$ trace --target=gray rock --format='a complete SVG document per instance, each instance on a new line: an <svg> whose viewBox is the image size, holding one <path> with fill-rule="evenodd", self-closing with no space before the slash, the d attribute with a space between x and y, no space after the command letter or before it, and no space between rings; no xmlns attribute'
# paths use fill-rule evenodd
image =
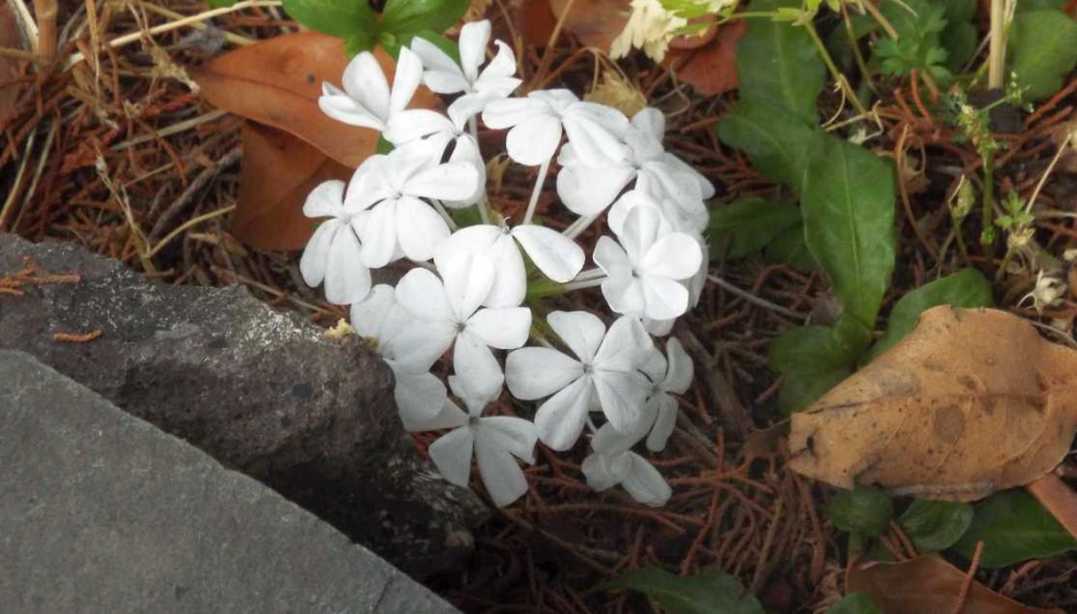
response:
<svg viewBox="0 0 1077 614"><path fill-rule="evenodd" d="M154 284L116 262L64 243L33 244L11 235L0 234L0 277L22 269L28 257L42 272L79 274L78 283L49 283L25 287L25 296L0 295L0 348L24 351L110 400L117 406L202 449L221 462L266 483L406 571L421 576L451 567L472 548L471 528L484 518L485 508L473 494L442 481L417 455L412 442L399 425L391 390L391 370L355 337L329 341L320 329L291 314L274 311L240 287L210 288ZM53 340L54 332L85 333L98 329L103 333L90 343L63 343Z"/></svg>
<svg viewBox="0 0 1077 614"><path fill-rule="evenodd" d="M6 613L244 612L421 613L449 613L458 611L398 570L320 520L254 480L227 469L197 449L120 410L98 395L21 352L0 351L0 510L0 603Z"/></svg>

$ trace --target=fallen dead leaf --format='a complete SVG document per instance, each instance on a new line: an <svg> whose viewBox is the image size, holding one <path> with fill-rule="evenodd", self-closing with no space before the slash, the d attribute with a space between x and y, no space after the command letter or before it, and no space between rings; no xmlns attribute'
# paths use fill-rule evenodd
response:
<svg viewBox="0 0 1077 614"><path fill-rule="evenodd" d="M747 29L747 21L737 20L719 27L716 34L708 40L706 36L700 37L685 37L685 42L678 45L672 44L662 65L672 68L679 79L693 86L698 93L710 96L717 95L736 88L739 84L736 69L736 45ZM702 43L691 46L693 39Z"/></svg>
<svg viewBox="0 0 1077 614"><path fill-rule="evenodd" d="M584 44L608 52L613 41L621 32L627 23L630 10L629 0L548 0L555 17L559 19L568 11L563 24L563 29L573 34Z"/></svg>
<svg viewBox="0 0 1077 614"><path fill-rule="evenodd" d="M231 231L236 238L257 249L298 250L305 245L318 222L302 214L302 205L308 193L318 184L329 179L348 180L353 170L327 157L307 143L281 130L248 121L242 131L244 157L241 169L238 205L233 217Z"/></svg>
<svg viewBox="0 0 1077 614"><path fill-rule="evenodd" d="M513 24L520 35L525 45L533 47L542 48L546 46L556 24L556 18L551 8L549 0L516 0L512 5Z"/></svg>
<svg viewBox="0 0 1077 614"><path fill-rule="evenodd" d="M1077 352L1041 338L1030 323L1003 311L986 309L957 309L945 305L925 311L913 333L843 382L805 411L793 415L789 443L792 470L846 489L858 484L875 485L921 498L963 501L977 500L998 490L1025 485L1055 468L1068 451L1077 429L1077 401L1072 388L1077 378Z"/></svg>
<svg viewBox="0 0 1077 614"><path fill-rule="evenodd" d="M896 563L882 563L874 562L852 566L847 577L847 593L867 593L879 609L888 614L922 614L926 612L953 612L958 604L964 584L968 581L967 574L936 555L925 555L907 561ZM989 589L979 582L971 581L960 612L972 614L1062 614L1062 610L1027 607Z"/></svg>

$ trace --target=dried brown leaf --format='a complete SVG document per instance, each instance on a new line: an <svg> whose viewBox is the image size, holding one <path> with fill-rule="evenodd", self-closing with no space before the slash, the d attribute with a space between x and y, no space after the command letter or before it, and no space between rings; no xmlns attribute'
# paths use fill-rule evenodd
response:
<svg viewBox="0 0 1077 614"><path fill-rule="evenodd" d="M925 311L913 333L828 393L805 412L793 415L789 442L792 470L843 488L851 488L856 484L875 485L924 498L965 501L982 498L997 490L1024 485L1052 470L1068 451L1077 429L1077 401L1072 388L1077 375L1077 352L1041 338L1029 322L1000 310L939 307Z"/></svg>
<svg viewBox="0 0 1077 614"><path fill-rule="evenodd" d="M717 33L708 40L706 36L700 37L685 37L680 46L672 43L663 64L672 68L679 79L690 84L698 93L710 96L717 95L736 88L739 84L736 69L736 45L747 29L747 21L737 20L718 28ZM698 45L686 47L693 39L706 42Z"/></svg>
<svg viewBox="0 0 1077 614"><path fill-rule="evenodd" d="M555 17L559 19L568 11L563 23L563 29L573 34L584 44L608 52L613 41L621 32L627 23L630 10L629 0L548 0Z"/></svg>
<svg viewBox="0 0 1077 614"><path fill-rule="evenodd" d="M854 566L849 572L847 579L847 593L867 593L880 610L889 614L922 614L926 612L953 612L959 600L968 575L936 555L926 555L898 563L870 563ZM961 612L981 614L1061 614L1062 610L1027 607L993 591L973 580L963 602L964 606Z"/></svg>
<svg viewBox="0 0 1077 614"><path fill-rule="evenodd" d="M281 130L247 121L242 132L244 156L241 172L237 207L232 222L231 232L236 238L253 247L260 249L291 250L301 249L312 233L317 222L303 215L302 205L307 195L317 184L330 179L346 180L352 173L351 169L332 160L305 142Z"/></svg>

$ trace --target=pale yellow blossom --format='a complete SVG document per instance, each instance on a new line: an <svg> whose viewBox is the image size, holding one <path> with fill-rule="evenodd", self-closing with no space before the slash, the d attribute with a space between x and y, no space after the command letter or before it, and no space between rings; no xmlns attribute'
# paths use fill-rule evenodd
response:
<svg viewBox="0 0 1077 614"><path fill-rule="evenodd" d="M632 0L630 17L624 29L611 44L610 54L614 59L626 56L631 48L643 49L647 56L656 62L661 62L664 58L670 42L677 35L678 31L687 25L687 20L667 10L659 0Z"/></svg>

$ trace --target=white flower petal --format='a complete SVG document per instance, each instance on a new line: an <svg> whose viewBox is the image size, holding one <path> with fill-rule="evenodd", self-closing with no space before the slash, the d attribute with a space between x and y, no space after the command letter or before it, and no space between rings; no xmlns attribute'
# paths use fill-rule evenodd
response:
<svg viewBox="0 0 1077 614"><path fill-rule="evenodd" d="M635 189L626 192L620 196L610 209L607 218L608 225L619 238L624 234L624 222L629 212L640 206L659 208L661 203L651 194L643 190Z"/></svg>
<svg viewBox="0 0 1077 614"><path fill-rule="evenodd" d="M444 219L429 205L415 198L404 196L396 204L396 230L398 234L398 241L405 255L410 259L417 262L430 260L441 243L449 237L450 231Z"/></svg>
<svg viewBox="0 0 1077 614"><path fill-rule="evenodd" d="M385 119L378 116L373 112L362 105L340 89L328 83L323 83L323 92L318 101L318 105L321 111L331 118L350 125L377 130L384 129Z"/></svg>
<svg viewBox="0 0 1077 614"><path fill-rule="evenodd" d="M465 94L460 96L450 104L447 113L456 130L462 132L469 119L482 112L488 103L495 98L487 94L478 93L476 94Z"/></svg>
<svg viewBox="0 0 1077 614"><path fill-rule="evenodd" d="M439 255L438 264L438 271L444 281L445 292L453 312L453 320L461 325L472 316L488 295L495 279L495 268L485 253L468 250L447 250Z"/></svg>
<svg viewBox="0 0 1077 614"><path fill-rule="evenodd" d="M631 468L631 459L625 454L611 456L596 452L586 457L582 463L581 468L589 487L598 492L604 491L620 483L627 475Z"/></svg>
<svg viewBox="0 0 1077 614"><path fill-rule="evenodd" d="M461 162L453 162L439 165L419 171L407 181L403 189L406 194L418 197L433 198L443 200L460 200L473 196L479 182L479 175L472 164Z"/></svg>
<svg viewBox="0 0 1077 614"><path fill-rule="evenodd" d="M344 212L343 207L345 184L339 180L330 180L319 184L307 195L303 207L303 212L306 217L312 218L341 216Z"/></svg>
<svg viewBox="0 0 1077 614"><path fill-rule="evenodd" d="M520 305L526 296L527 282L527 275L524 261L514 240L497 228L497 238L487 253L488 257L496 268L495 282L483 304L492 307L514 307Z"/></svg>
<svg viewBox="0 0 1077 614"><path fill-rule="evenodd" d="M488 257L495 243L504 235L500 227L488 224L479 224L458 229L449 238L440 245L434 257L434 266L440 270L447 265L447 259L455 258L466 252L476 253Z"/></svg>
<svg viewBox="0 0 1077 614"><path fill-rule="evenodd" d="M569 210L578 215L596 215L612 203L617 196L635 176L635 170L631 167L612 165L603 167L565 166L565 162L558 160L563 167L558 173L556 183L558 196ZM570 144L567 144L562 149L563 153Z"/></svg>
<svg viewBox="0 0 1077 614"><path fill-rule="evenodd" d="M491 24L489 19L475 22L466 23L461 29L458 41L462 69L469 82L477 81L480 65L485 61L485 53L491 33Z"/></svg>
<svg viewBox="0 0 1077 614"><path fill-rule="evenodd" d="M363 300L371 289L371 279L369 269L363 264L361 247L358 239L350 228L344 228L334 236L330 245L324 280L326 300L332 304L348 305Z"/></svg>
<svg viewBox="0 0 1077 614"><path fill-rule="evenodd" d="M506 140L506 149L510 158L523 165L536 166L548 161L552 158L561 140L562 132L561 120L551 115L537 115L525 122L517 124L508 133Z"/></svg>
<svg viewBox="0 0 1077 614"><path fill-rule="evenodd" d="M661 507L667 503L672 494L672 489L658 471L642 457L634 453L627 453L632 460L632 466L628 474L621 483L622 487L638 502L653 507Z"/></svg>
<svg viewBox="0 0 1077 614"><path fill-rule="evenodd" d="M500 449L494 442L482 437L477 437L475 443L477 461L480 475L487 491L494 503L500 508L510 504L525 494L528 488L526 478L522 470L507 450Z"/></svg>
<svg viewBox="0 0 1077 614"><path fill-rule="evenodd" d="M475 204L485 196L486 180L486 170L485 163L474 139L468 134L464 134L456 138L455 145L449 160L452 163L463 163L471 165L475 170L478 178L476 182L475 189L470 195L462 199L444 200L443 205L452 208L464 208Z"/></svg>
<svg viewBox="0 0 1077 614"><path fill-rule="evenodd" d="M466 378L466 388L470 397L487 400L495 397L502 388L505 379L500 365L490 348L479 338L467 330L457 335L454 346L453 363L456 376Z"/></svg>
<svg viewBox="0 0 1077 614"><path fill-rule="evenodd" d="M342 83L344 91L361 106L383 122L387 121L390 113L390 92L388 83L380 65L372 53L364 51L355 56L346 67L342 77Z"/></svg>
<svg viewBox="0 0 1077 614"><path fill-rule="evenodd" d="M550 89L533 91L528 94L528 99L535 101L544 105L549 109L558 114L564 113L575 104L579 102L579 98L570 90L565 88ZM603 107L596 104L595 107ZM588 112L585 107L584 113ZM589 105L592 103L585 103Z"/></svg>
<svg viewBox="0 0 1077 614"><path fill-rule="evenodd" d="M526 307L507 307L503 308L482 308L468 319L466 330L475 335L487 345L495 348L508 350L522 347L527 341L530 333L531 321L531 309Z"/></svg>
<svg viewBox="0 0 1077 614"><path fill-rule="evenodd" d="M538 438L538 434L534 424L521 418L502 416L494 416L481 419L479 426L479 438L489 440L498 447L507 451L525 462L534 464L534 449Z"/></svg>
<svg viewBox="0 0 1077 614"><path fill-rule="evenodd" d="M395 363L412 372L427 371L447 351L452 344L457 332L455 324L447 321L433 322L419 319L401 305L397 305L390 319L391 325L386 327L396 329L391 336L379 342L379 352L388 359L391 358Z"/></svg>
<svg viewBox="0 0 1077 614"><path fill-rule="evenodd" d="M642 408L648 389L646 382L639 373L627 373L616 371L606 371L596 370L593 380L603 412L614 428L622 433L632 433L639 429L643 412Z"/></svg>
<svg viewBox="0 0 1077 614"><path fill-rule="evenodd" d="M666 447L668 440L674 429L678 411L677 400L665 393L658 393L659 397L654 403L657 407L657 415L652 429L646 440L646 447L655 453L661 451Z"/></svg>
<svg viewBox="0 0 1077 614"><path fill-rule="evenodd" d="M432 419L421 421L411 421L403 419L405 429L409 432L418 432L447 429L453 429L468 424L468 415L464 412L452 401L446 400L441 410Z"/></svg>
<svg viewBox="0 0 1077 614"><path fill-rule="evenodd" d="M315 287L321 284L324 279L328 262L330 248L338 231L345 227L346 232L351 232L338 221L333 218L320 224L315 231L305 247L299 264L302 277L307 285Z"/></svg>
<svg viewBox="0 0 1077 614"><path fill-rule="evenodd" d="M682 284L668 278L648 275L642 278L640 286L644 295L644 315L650 318L660 320L675 318L685 313L688 308L689 294L687 289Z"/></svg>
<svg viewBox="0 0 1077 614"><path fill-rule="evenodd" d="M454 316L443 285L441 280L429 270L417 267L412 269L405 274L398 283L395 290L395 294L397 302L419 319L435 322L454 322Z"/></svg>
<svg viewBox="0 0 1077 614"><path fill-rule="evenodd" d="M512 231L512 235L520 244L539 270L551 280L561 283L571 281L582 269L585 259L585 255L581 247L574 241L554 230L546 227L528 224L515 227Z"/></svg>
<svg viewBox="0 0 1077 614"><path fill-rule="evenodd" d="M494 42L498 52L482 72L474 84L476 90L482 92L492 91L501 96L508 96L522 82L514 77L517 68L515 56L511 47L502 41L496 39ZM511 88L505 89L509 83L515 83Z"/></svg>
<svg viewBox="0 0 1077 614"><path fill-rule="evenodd" d="M469 487L469 480L471 469L471 463L474 446L474 437L470 427L462 426L444 435L431 444L428 449L431 459L444 478L449 482L465 488Z"/></svg>
<svg viewBox="0 0 1077 614"><path fill-rule="evenodd" d="M590 378L585 376L580 378L554 395L540 406L535 415L535 425L538 430L540 440L553 450L562 451L569 449L574 445L582 431L586 421L592 392Z"/></svg>
<svg viewBox="0 0 1077 614"><path fill-rule="evenodd" d="M670 231L668 224L657 207L640 205L631 208L625 217L622 232L618 237L628 256L631 261L638 264L657 239Z"/></svg>
<svg viewBox="0 0 1077 614"><path fill-rule="evenodd" d="M675 323L676 319L657 320L643 316L643 326L648 333L655 337L663 337L670 334Z"/></svg>
<svg viewBox="0 0 1077 614"><path fill-rule="evenodd" d="M626 252L618 243L608 236L601 236L597 242L593 255L595 263L606 275L619 284L633 277L633 267Z"/></svg>
<svg viewBox="0 0 1077 614"><path fill-rule="evenodd" d="M410 45L411 50L419 56L425 69L424 82L432 91L442 94L451 94L463 91L469 87L460 68L453 59L432 43L420 37L414 37Z"/></svg>
<svg viewBox="0 0 1077 614"><path fill-rule="evenodd" d="M694 178L699 187L701 197L705 200L713 197L715 193L715 189L712 183L696 169L673 154L666 152L662 157L663 162L670 166L677 169L681 172Z"/></svg>
<svg viewBox="0 0 1077 614"><path fill-rule="evenodd" d="M394 391L394 396L401 418L405 424L419 424L434 419L445 406L447 399L447 392L443 383L435 376L429 372L415 373L410 373L400 369L394 369L395 384Z"/></svg>
<svg viewBox="0 0 1077 614"><path fill-rule="evenodd" d="M614 313L626 315L642 315L646 305L643 289L639 280L629 276L610 276L601 283L601 292L609 307Z"/></svg>
<svg viewBox="0 0 1077 614"><path fill-rule="evenodd" d="M671 233L657 239L644 254L639 264L640 271L645 274L680 280L686 279L694 275L699 269L702 264L702 253L698 244L692 236L682 233Z"/></svg>
<svg viewBox="0 0 1077 614"><path fill-rule="evenodd" d="M509 128L524 122L530 121L539 116L552 116L549 105L539 99L529 98L509 98L491 101L487 104L482 113L483 124L492 129L499 130Z"/></svg>
<svg viewBox="0 0 1077 614"><path fill-rule="evenodd" d="M586 311L553 311L547 317L547 322L560 339L564 342L583 363L589 363L593 360L606 332L606 327L598 317Z"/></svg>
<svg viewBox="0 0 1077 614"><path fill-rule="evenodd" d="M666 342L669 359L669 367L661 387L665 390L679 394L684 394L689 388L694 377L694 366L691 358L684 349L680 341L673 337Z"/></svg>
<svg viewBox="0 0 1077 614"><path fill-rule="evenodd" d="M615 135L610 132L603 126L587 117L574 113L564 115L562 119L565 131L576 155L585 166L598 167L617 163L626 159L629 154L627 146Z"/></svg>
<svg viewBox="0 0 1077 614"><path fill-rule="evenodd" d="M386 331L386 324L400 308L396 303L394 289L385 283L374 286L366 298L362 301L352 304L350 308L350 322L352 326L360 336L372 338L380 341L389 337L384 333L396 331Z"/></svg>
<svg viewBox="0 0 1077 614"><path fill-rule="evenodd" d="M381 268L393 260L398 245L397 238L396 209L398 203L391 201L384 201L373 208L362 226L363 233L362 237L364 247L362 255L364 264L371 268Z"/></svg>
<svg viewBox="0 0 1077 614"><path fill-rule="evenodd" d="M442 94L452 94L465 91L469 89L469 84L458 67L456 71L434 70L427 70L424 74L423 83L432 91Z"/></svg>
<svg viewBox="0 0 1077 614"><path fill-rule="evenodd" d="M417 88L422 81L423 67L421 59L407 47L401 47L396 64L389 106L391 116L405 109L410 102Z"/></svg>
<svg viewBox="0 0 1077 614"><path fill-rule="evenodd" d="M407 109L393 115L390 120L383 136L390 142L397 145L404 144L419 138L436 133L454 132L455 128L451 120L443 114L427 109Z"/></svg>
<svg viewBox="0 0 1077 614"><path fill-rule="evenodd" d="M615 457L629 450L644 437L645 431L640 428L631 433L622 433L616 430L611 423L607 422L595 432L591 440L591 447L596 452L611 457Z"/></svg>
<svg viewBox="0 0 1077 614"><path fill-rule="evenodd" d="M654 140L661 142L664 137L665 129L665 117L663 113L657 109L652 107L647 107L638 112L632 117L631 122L632 126L650 137Z"/></svg>
<svg viewBox="0 0 1077 614"><path fill-rule="evenodd" d="M648 350L640 353L640 360L637 368L646 375L651 382L656 385L661 384L667 378L668 364L666 358L658 348L653 346Z"/></svg>
<svg viewBox="0 0 1077 614"><path fill-rule="evenodd" d="M375 154L364 160L350 178L344 200L344 209L350 212L357 212L367 210L372 205L393 195L395 189L389 184L387 168L390 164L387 156L380 154Z"/></svg>
<svg viewBox="0 0 1077 614"><path fill-rule="evenodd" d="M620 370L634 373L645 360L647 356L654 348L653 341L643 328L637 317L622 316L612 324L601 345L596 355L595 362L597 368L608 370Z"/></svg>
<svg viewBox="0 0 1077 614"><path fill-rule="evenodd" d="M505 370L507 386L514 397L523 400L532 400L544 397L564 388L583 374L581 363L556 350L543 347L525 347L508 353Z"/></svg>

